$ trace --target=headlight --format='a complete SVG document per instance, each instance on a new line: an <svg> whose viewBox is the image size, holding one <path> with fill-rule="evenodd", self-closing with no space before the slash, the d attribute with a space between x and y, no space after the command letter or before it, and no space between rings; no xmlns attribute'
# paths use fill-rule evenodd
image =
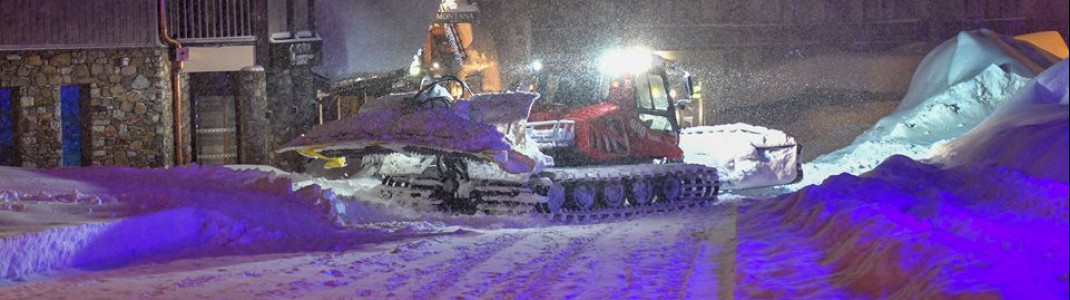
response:
<svg viewBox="0 0 1070 300"><path fill-rule="evenodd" d="M599 63L600 71L606 74L612 75L633 74L638 74L648 71L652 66L653 62L652 51L644 47L633 47L626 49L616 49L607 51L601 58Z"/></svg>
<svg viewBox="0 0 1070 300"><path fill-rule="evenodd" d="M538 72L542 70L543 66L543 64L540 60L536 60L532 62L530 66L531 68L534 72Z"/></svg>

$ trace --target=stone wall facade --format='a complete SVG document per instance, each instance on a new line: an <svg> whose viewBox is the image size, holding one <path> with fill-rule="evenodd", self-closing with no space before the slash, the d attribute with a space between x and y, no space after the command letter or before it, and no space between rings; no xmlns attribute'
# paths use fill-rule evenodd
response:
<svg viewBox="0 0 1070 300"><path fill-rule="evenodd" d="M180 157L178 164L185 165L192 163L194 150L192 146L193 144L193 116L191 115L192 109L192 100L190 86L190 78L189 73L181 72L179 82L180 103L183 104L178 116L181 130L180 145L182 152L182 157ZM173 121L169 124L174 124Z"/></svg>
<svg viewBox="0 0 1070 300"><path fill-rule="evenodd" d="M272 149L269 145L270 135L268 126L269 122L266 116L268 105L266 90L267 83L265 71L261 66L243 68L238 75L238 91L237 106L239 139L238 152L238 162L244 164L270 164Z"/></svg>
<svg viewBox="0 0 1070 300"><path fill-rule="evenodd" d="M312 78L311 66L292 66L268 68L266 76L267 84L267 98L270 109L267 115L271 123L271 149L279 149L283 147L296 137L307 132L317 123L318 108L315 98L315 89ZM282 169L290 171L302 171L306 159L293 152L275 154L273 164Z"/></svg>
<svg viewBox="0 0 1070 300"><path fill-rule="evenodd" d="M0 51L0 88L12 88L15 125L15 161L22 167L56 167L62 164L62 125L60 90L63 86L77 86L82 99L80 123L82 127L82 165L111 165L149 167L168 166L172 161L173 147L171 114L172 110L170 74L170 62L166 48L132 48L128 49L103 49Z"/></svg>

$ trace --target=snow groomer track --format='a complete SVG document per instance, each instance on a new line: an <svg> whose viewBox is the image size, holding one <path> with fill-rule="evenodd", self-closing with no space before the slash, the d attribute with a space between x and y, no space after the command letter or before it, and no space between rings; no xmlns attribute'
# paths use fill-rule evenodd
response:
<svg viewBox="0 0 1070 300"><path fill-rule="evenodd" d="M553 168L545 170L540 176L552 182L549 188L534 187L543 191L535 192L531 188L511 182L481 182L472 188L478 196L477 211L491 215L530 215L548 218L553 221L576 222L623 218L684 210L714 203L719 191L716 169L700 165L684 164L649 164L647 165L599 166L575 168ZM386 177L378 189L381 196L421 211L449 211L449 195L442 194L443 182L435 178L404 176Z"/></svg>

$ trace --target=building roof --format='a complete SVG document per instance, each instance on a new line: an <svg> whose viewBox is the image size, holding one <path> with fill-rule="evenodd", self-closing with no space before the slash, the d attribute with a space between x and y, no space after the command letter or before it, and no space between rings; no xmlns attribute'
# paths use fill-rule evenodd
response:
<svg viewBox="0 0 1070 300"><path fill-rule="evenodd" d="M83 0L2 0L0 4L0 41L0 50L35 50L58 49L148 47L160 45L158 34L158 13L156 1L132 0L87 1Z"/></svg>

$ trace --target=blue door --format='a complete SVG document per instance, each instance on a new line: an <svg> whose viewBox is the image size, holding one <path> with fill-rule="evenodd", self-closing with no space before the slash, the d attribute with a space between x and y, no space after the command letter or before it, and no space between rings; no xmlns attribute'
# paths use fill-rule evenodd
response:
<svg viewBox="0 0 1070 300"><path fill-rule="evenodd" d="M14 122L12 93L11 89L6 89L0 88L0 166L10 166L14 165Z"/></svg>
<svg viewBox="0 0 1070 300"><path fill-rule="evenodd" d="M62 162L63 166L82 166L82 131L80 119L81 110L80 95L80 86L72 85L61 87L60 95L61 101L62 133Z"/></svg>

